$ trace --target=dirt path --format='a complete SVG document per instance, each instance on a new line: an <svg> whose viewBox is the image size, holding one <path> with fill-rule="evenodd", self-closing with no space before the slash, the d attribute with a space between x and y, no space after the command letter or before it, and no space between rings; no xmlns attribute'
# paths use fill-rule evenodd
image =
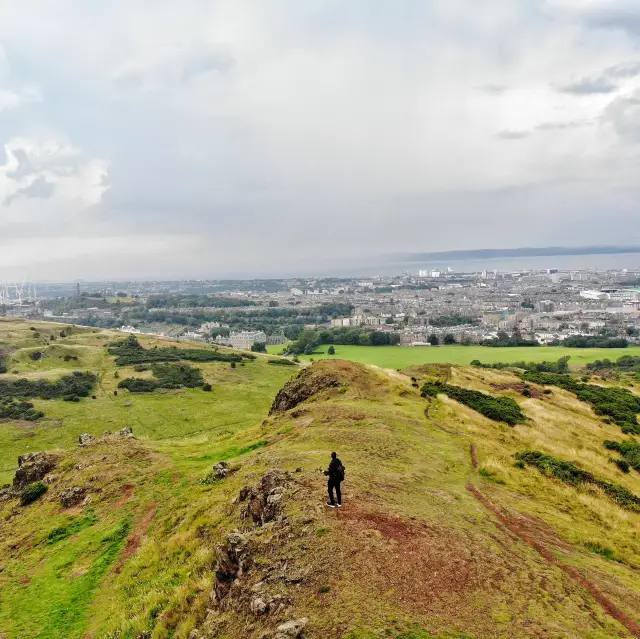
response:
<svg viewBox="0 0 640 639"><path fill-rule="evenodd" d="M496 516L502 527L508 530L539 553L545 560L561 569L572 579L588 592L608 614L625 627L633 636L640 638L640 625L620 609L609 599L603 593L596 585L581 575L577 569L564 563L545 546L531 537L518 523L516 519L504 513L476 488L471 483L467 483L466 488L483 506Z"/></svg>

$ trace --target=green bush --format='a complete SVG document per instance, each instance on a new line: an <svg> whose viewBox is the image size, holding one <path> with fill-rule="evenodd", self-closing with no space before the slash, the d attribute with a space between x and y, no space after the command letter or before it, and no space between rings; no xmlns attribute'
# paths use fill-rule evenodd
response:
<svg viewBox="0 0 640 639"><path fill-rule="evenodd" d="M526 421L526 417L522 412L520 407L516 401L508 397L494 397L481 392L439 382L426 382L422 389L422 396L436 397L440 393L445 394L451 398L475 410L491 420L504 422L512 426Z"/></svg>
<svg viewBox="0 0 640 639"><path fill-rule="evenodd" d="M621 485L596 478L593 474L570 462L560 460L539 451L524 451L516 454L516 460L536 468L546 475L573 486L588 484L596 486L603 490L607 495L621 507L631 511L640 512L640 498Z"/></svg>
<svg viewBox="0 0 640 639"><path fill-rule="evenodd" d="M18 401L12 398L0 399L0 419L11 419L31 421L35 421L41 418L44 414L43 412L35 409L33 403L22 401Z"/></svg>
<svg viewBox="0 0 640 639"><path fill-rule="evenodd" d="M637 471L640 472L640 443L635 440L631 439L622 442L618 442L607 440L605 440L604 445L608 450L614 450L621 454L629 465Z"/></svg>
<svg viewBox="0 0 640 639"><path fill-rule="evenodd" d="M0 380L0 397L36 398L45 399L61 398L67 395L76 395L80 397L86 397L90 395L97 380L96 376L90 373L75 371L71 375L67 375L53 382L42 379L32 380L25 379L11 380L4 379Z"/></svg>
<svg viewBox="0 0 640 639"><path fill-rule="evenodd" d="M42 495L46 493L48 489L44 483L40 482L36 482L26 486L22 491L20 497L20 502L22 506L27 505L39 499Z"/></svg>
<svg viewBox="0 0 640 639"><path fill-rule="evenodd" d="M288 366L295 366L295 362L292 361L287 359L269 359L268 362L270 364Z"/></svg>
<svg viewBox="0 0 640 639"><path fill-rule="evenodd" d="M622 430L626 434L640 434L640 425L637 420L637 415L640 411L640 397L625 388L615 387L604 387L579 382L570 376L550 373L526 372L520 377L526 381L546 385L551 385L559 387L574 393L582 401L591 404L596 414L610 417Z"/></svg>
<svg viewBox="0 0 640 639"><path fill-rule="evenodd" d="M145 349L132 334L127 339L112 343L108 347L109 354L116 356L115 364L121 366L162 362L173 362L182 360L200 362L216 361L231 362L238 362L242 360L242 355L221 353L213 350L197 349L161 348Z"/></svg>

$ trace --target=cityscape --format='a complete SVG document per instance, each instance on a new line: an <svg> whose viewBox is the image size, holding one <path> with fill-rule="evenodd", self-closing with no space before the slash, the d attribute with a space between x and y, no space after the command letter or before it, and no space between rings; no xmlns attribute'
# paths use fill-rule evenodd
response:
<svg viewBox="0 0 640 639"><path fill-rule="evenodd" d="M225 281L207 280L128 282L84 282L80 283L3 285L0 291L0 315L115 329L132 333L146 333L186 340L209 342L250 350L254 344L280 345L297 339L303 330L361 328L367 332L393 334L392 344L408 347L444 344L482 344L505 338L545 345L561 343L570 338L595 336L624 339L635 344L640 338L640 270L564 271L552 268L537 271L457 273L450 267L442 271L421 269L414 273L371 278L352 278Z"/></svg>

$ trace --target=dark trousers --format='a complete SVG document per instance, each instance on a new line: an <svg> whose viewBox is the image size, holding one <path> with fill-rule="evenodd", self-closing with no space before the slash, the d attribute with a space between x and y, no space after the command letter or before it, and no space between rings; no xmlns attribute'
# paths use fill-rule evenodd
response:
<svg viewBox="0 0 640 639"><path fill-rule="evenodd" d="M338 504L341 504L341 482L342 481L330 478L328 481L328 486L329 502L334 505L334 487L335 489L335 493Z"/></svg>

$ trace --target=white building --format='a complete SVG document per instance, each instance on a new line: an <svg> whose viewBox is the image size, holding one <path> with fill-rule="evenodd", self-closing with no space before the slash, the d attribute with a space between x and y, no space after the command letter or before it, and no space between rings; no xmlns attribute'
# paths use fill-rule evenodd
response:
<svg viewBox="0 0 640 639"><path fill-rule="evenodd" d="M237 349L246 350L250 350L253 345L257 343L267 343L267 335L262 331L243 331L241 332L232 332L228 337L218 336L215 341L219 344L227 345Z"/></svg>

